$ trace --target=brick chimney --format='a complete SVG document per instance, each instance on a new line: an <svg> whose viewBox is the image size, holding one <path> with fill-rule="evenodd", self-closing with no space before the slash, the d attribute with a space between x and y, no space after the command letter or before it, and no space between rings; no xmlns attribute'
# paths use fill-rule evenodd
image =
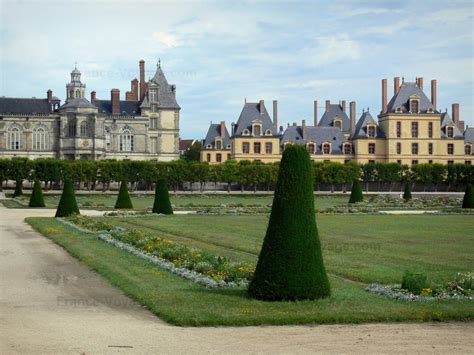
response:
<svg viewBox="0 0 474 355"><path fill-rule="evenodd" d="M221 121L220 126L220 134L221 138L225 138L225 121Z"/></svg>
<svg viewBox="0 0 474 355"><path fill-rule="evenodd" d="M329 112L330 108L330 100L326 100L325 108L326 112Z"/></svg>
<svg viewBox="0 0 474 355"><path fill-rule="evenodd" d="M382 104L381 113L386 113L387 111L387 79L382 79Z"/></svg>
<svg viewBox="0 0 474 355"><path fill-rule="evenodd" d="M111 99L112 115L116 115L120 114L120 90L118 89L112 89L111 92Z"/></svg>
<svg viewBox="0 0 474 355"><path fill-rule="evenodd" d="M140 79L140 101L144 99L146 89L145 74L145 62L142 58L139 63Z"/></svg>
<svg viewBox="0 0 474 355"><path fill-rule="evenodd" d="M457 127L459 123L459 103L453 103L452 106L452 119L454 123L455 123Z"/></svg>
<svg viewBox="0 0 474 355"><path fill-rule="evenodd" d="M91 100L92 103L95 99L96 101L96 91L92 91L90 94Z"/></svg>
<svg viewBox="0 0 474 355"><path fill-rule="evenodd" d="M52 101L52 91L50 88L47 92L47 97L48 103L51 103Z"/></svg>
<svg viewBox="0 0 474 355"><path fill-rule="evenodd" d="M394 80L394 95L398 94L400 87L400 79L399 77L395 77Z"/></svg>
<svg viewBox="0 0 474 355"><path fill-rule="evenodd" d="M302 134L303 140L306 140L307 138L307 133L306 120L302 120Z"/></svg>
<svg viewBox="0 0 474 355"><path fill-rule="evenodd" d="M317 104L318 106L318 101L316 100L314 100L314 126L316 127L318 124L318 109Z"/></svg>
<svg viewBox="0 0 474 355"><path fill-rule="evenodd" d="M264 100L260 100L259 103L259 110L260 114L264 114Z"/></svg>
<svg viewBox="0 0 474 355"><path fill-rule="evenodd" d="M346 112L346 101L344 100L342 100L341 104L341 108L344 113Z"/></svg>
<svg viewBox="0 0 474 355"><path fill-rule="evenodd" d="M125 100L128 101L138 101L139 89L139 84L137 79L136 78L131 81L131 91L127 91L125 94Z"/></svg>
<svg viewBox="0 0 474 355"><path fill-rule="evenodd" d="M275 130L278 131L278 102L277 100L273 100L273 125Z"/></svg>
<svg viewBox="0 0 474 355"><path fill-rule="evenodd" d="M435 111L436 110L437 102L437 82L434 78L432 81L431 79L431 102L434 107Z"/></svg>
<svg viewBox="0 0 474 355"><path fill-rule="evenodd" d="M417 81L417 84L419 88L423 90L424 80L423 82L423 77L419 77Z"/></svg>
<svg viewBox="0 0 474 355"><path fill-rule="evenodd" d="M351 135L352 137L355 133L356 119L356 103L355 101L351 101L350 104L350 125Z"/></svg>

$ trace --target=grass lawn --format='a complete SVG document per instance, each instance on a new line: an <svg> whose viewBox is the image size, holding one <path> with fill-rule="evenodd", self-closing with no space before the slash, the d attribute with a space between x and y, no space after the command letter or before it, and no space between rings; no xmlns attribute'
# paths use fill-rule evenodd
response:
<svg viewBox="0 0 474 355"><path fill-rule="evenodd" d="M474 319L474 303L470 301L437 301L429 303L411 303L393 300L364 291L365 285L347 279L369 282L377 281L385 283L399 282L405 269L424 271L435 281L449 281L459 271L472 271L474 267L474 223L471 216L392 216L367 215L351 216L322 215L317 218L333 295L326 300L291 302L266 302L249 299L244 290L219 290L207 289L156 267L147 262L98 240L94 234L81 233L50 218L29 218L28 222L36 229L60 245L134 299L143 304L162 319L177 325L237 325L377 322L392 321L463 320ZM203 216L191 215L121 219L109 217L108 221L135 228L153 228L159 235L239 260L255 263L267 224L267 216Z"/></svg>

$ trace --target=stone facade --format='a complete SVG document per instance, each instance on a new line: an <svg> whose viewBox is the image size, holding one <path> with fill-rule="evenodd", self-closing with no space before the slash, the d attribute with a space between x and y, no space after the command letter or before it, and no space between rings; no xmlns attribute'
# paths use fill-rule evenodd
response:
<svg viewBox="0 0 474 355"><path fill-rule="evenodd" d="M66 86L66 103L62 106L59 99L53 96L49 89L45 99L0 98L0 158L14 157L76 159L96 160L101 159L117 159L171 161L179 158L179 116L180 108L176 100L176 86L169 85L159 63L153 78L146 82L144 80L145 62L140 60L140 77L142 81L139 86L137 78L131 81L131 92L126 92L126 100L120 100L120 91L112 88L110 101L97 99L95 91L91 92L91 102L85 98L86 85L81 82L81 74L77 68L71 72L71 81Z"/></svg>

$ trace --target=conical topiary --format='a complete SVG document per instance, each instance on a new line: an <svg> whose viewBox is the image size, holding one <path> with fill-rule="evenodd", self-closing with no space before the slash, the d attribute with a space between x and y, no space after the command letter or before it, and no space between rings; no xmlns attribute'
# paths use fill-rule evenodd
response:
<svg viewBox="0 0 474 355"><path fill-rule="evenodd" d="M166 183L164 180L161 179L157 181L156 185L155 198L152 212L160 214L173 214L173 210L170 202L168 190Z"/></svg>
<svg viewBox="0 0 474 355"><path fill-rule="evenodd" d="M463 200L462 208L474 208L474 189L472 184L468 184L466 188L465 194Z"/></svg>
<svg viewBox="0 0 474 355"><path fill-rule="evenodd" d="M411 185L410 182L406 182L404 189L403 198L406 201L408 201L412 199L411 189Z"/></svg>
<svg viewBox="0 0 474 355"><path fill-rule="evenodd" d="M45 207L45 205L41 184L39 180L35 180L35 181L32 193L30 197L29 206L30 207Z"/></svg>
<svg viewBox="0 0 474 355"><path fill-rule="evenodd" d="M122 181L120 187L119 194L115 205L115 209L133 209L133 205L132 203L129 195L126 181Z"/></svg>
<svg viewBox="0 0 474 355"><path fill-rule="evenodd" d="M73 214L80 214L79 209L75 198L75 194L73 184L71 180L64 180L64 186L63 191L57 209L55 217L66 217Z"/></svg>
<svg viewBox="0 0 474 355"><path fill-rule="evenodd" d="M14 192L13 197L18 197L22 195L23 195L22 186L22 180L17 180L15 185L15 189Z"/></svg>
<svg viewBox="0 0 474 355"><path fill-rule="evenodd" d="M291 145L285 148L280 166L270 219L254 275L248 290L250 295L258 299L271 301L284 300L315 299L330 296L330 287L324 265L315 217L312 166L309 156L304 146Z"/></svg>
<svg viewBox="0 0 474 355"><path fill-rule="evenodd" d="M363 200L363 195L359 180L357 179L355 179L353 183L350 197L349 202L350 203L362 202Z"/></svg>

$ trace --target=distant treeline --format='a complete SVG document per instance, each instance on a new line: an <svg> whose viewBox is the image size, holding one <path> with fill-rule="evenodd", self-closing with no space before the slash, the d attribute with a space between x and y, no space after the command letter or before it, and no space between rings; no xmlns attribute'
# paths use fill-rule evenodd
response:
<svg viewBox="0 0 474 355"><path fill-rule="evenodd" d="M11 159L0 159L0 182L11 180L19 182L39 180L45 184L45 188L53 188L66 179L70 179L76 183L89 189L98 189L107 190L112 182L128 181L133 187L138 185L149 190L158 179L164 178L173 190L179 190L187 183L200 183L201 190L205 183L225 183L230 191L231 185L239 184L242 189L271 189L277 181L279 162L266 164L260 162L242 161L227 161L221 164L211 165L204 162L189 162L182 160L169 162L101 160L97 161L45 159L30 160L26 158L15 158ZM379 163L357 164L352 162L345 164L333 162L313 162L315 188L319 189L322 185L333 190L337 184L341 186L350 185L356 178L369 185L378 184L391 187L395 184L406 181L436 190L440 184L449 188L462 188L468 183L474 183L474 166L463 164L421 164L411 167L394 163Z"/></svg>

